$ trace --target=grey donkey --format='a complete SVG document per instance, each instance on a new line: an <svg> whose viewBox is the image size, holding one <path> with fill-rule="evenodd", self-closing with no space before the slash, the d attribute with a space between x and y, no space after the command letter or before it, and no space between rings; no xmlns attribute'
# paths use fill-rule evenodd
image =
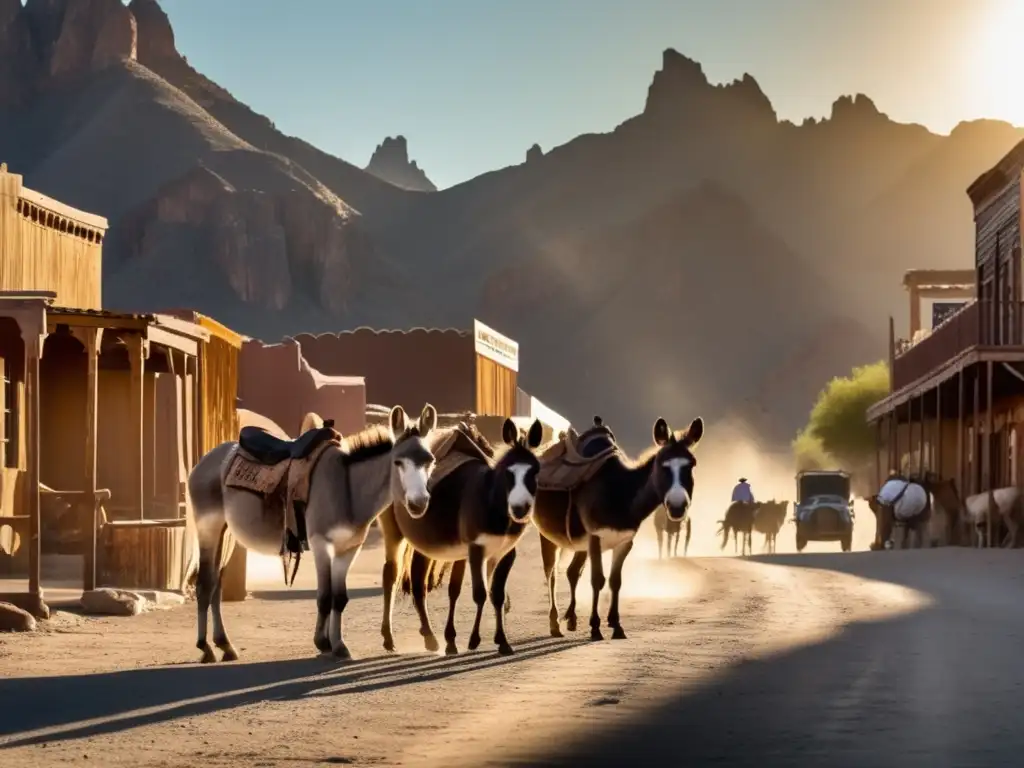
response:
<svg viewBox="0 0 1024 768"><path fill-rule="evenodd" d="M388 426L374 426L326 447L309 475L309 491L304 513L306 531L317 574L317 617L313 638L315 648L344 659L352 658L342 635L342 615L348 602L346 577L364 542L372 522L394 501L424 511L429 501L427 483L435 461L425 439L436 426L438 412L428 403L416 422L411 421L400 405L391 409ZM202 653L202 663L217 661L206 635L208 611L213 610L213 642L223 653L222 661L236 660L239 654L228 637L221 612L222 572L232 554L236 540L253 552L275 556L281 552L282 526L281 513L274 514L264 495L225 485L226 474L240 443L233 441L218 446L201 458L189 475L188 486L198 545L198 564L190 566L195 572L198 621L196 646Z"/></svg>

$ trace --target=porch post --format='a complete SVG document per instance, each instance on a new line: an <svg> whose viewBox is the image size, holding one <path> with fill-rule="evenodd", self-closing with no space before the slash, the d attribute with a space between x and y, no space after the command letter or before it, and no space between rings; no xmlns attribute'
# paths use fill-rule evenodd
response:
<svg viewBox="0 0 1024 768"><path fill-rule="evenodd" d="M36 598L41 607L43 600L41 585L40 463L39 378L39 365L47 332L45 310L30 318L25 314L18 318L24 351L24 393L26 421L26 438L25 455L26 461L27 503L29 518L28 560L29 564L29 593Z"/></svg>
<svg viewBox="0 0 1024 768"><path fill-rule="evenodd" d="M979 465L981 458L978 454L982 447L980 438L981 428L980 383L980 365L974 379L974 409L972 418L973 424L972 435L971 474L971 495L980 492L980 478Z"/></svg>
<svg viewBox="0 0 1024 768"><path fill-rule="evenodd" d="M149 343L140 332L125 336L125 342L128 349L130 367L129 426L131 437L127 453L132 476L130 501L132 510L137 510L138 519L145 519L144 502L145 482L144 399L144 385L145 361L149 353Z"/></svg>
<svg viewBox="0 0 1024 768"><path fill-rule="evenodd" d="M963 412L964 396L964 372L962 366L957 374L958 384L957 425L957 480L960 493L966 495L966 490L965 481L963 440L964 436L964 416Z"/></svg>
<svg viewBox="0 0 1024 768"><path fill-rule="evenodd" d="M875 424L875 488L880 489L882 484L881 461L882 433L882 419L880 418Z"/></svg>
<svg viewBox="0 0 1024 768"><path fill-rule="evenodd" d="M941 478L943 474L943 444L944 440L943 429L941 384L936 387L936 410L935 429L932 447L932 458L934 465L931 469L937 473Z"/></svg>
<svg viewBox="0 0 1024 768"><path fill-rule="evenodd" d="M989 497L989 513L986 520L986 532L987 546L992 547L992 517L995 510L992 483L992 465L991 448L993 429L992 399L993 395L993 361L988 361L986 367L987 386L986 399L986 422L985 441L983 445L983 470L985 474L985 483Z"/></svg>
<svg viewBox="0 0 1024 768"><path fill-rule="evenodd" d="M84 544L83 571L83 590L88 591L96 589L96 558L98 527L96 497L97 481L98 413L98 359L102 342L103 328L85 328L81 329L87 357L86 408L85 472L84 486L85 496L82 513L88 527Z"/></svg>

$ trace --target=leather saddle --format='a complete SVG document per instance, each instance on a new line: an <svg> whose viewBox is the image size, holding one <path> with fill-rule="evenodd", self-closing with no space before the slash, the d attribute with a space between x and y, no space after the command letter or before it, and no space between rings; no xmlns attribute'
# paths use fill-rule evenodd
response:
<svg viewBox="0 0 1024 768"><path fill-rule="evenodd" d="M295 440L284 440L257 426L248 426L240 429L238 445L256 461L266 466L272 466L288 460L306 459L320 444L333 438L336 434L333 427L334 423L333 419L327 419L322 428L309 429Z"/></svg>
<svg viewBox="0 0 1024 768"><path fill-rule="evenodd" d="M617 443L613 432L603 422L600 416L594 416L593 425L580 434L576 434L574 430L570 429L567 435L567 444L578 457L586 459L593 458L614 447Z"/></svg>

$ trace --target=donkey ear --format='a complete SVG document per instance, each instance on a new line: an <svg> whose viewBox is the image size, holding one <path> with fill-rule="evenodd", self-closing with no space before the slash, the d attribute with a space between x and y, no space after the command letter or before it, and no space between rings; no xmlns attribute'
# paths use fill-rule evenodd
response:
<svg viewBox="0 0 1024 768"><path fill-rule="evenodd" d="M505 444L512 446L515 445L519 437L519 430L516 424L511 418L507 418L503 423L502 432L502 438Z"/></svg>
<svg viewBox="0 0 1024 768"><path fill-rule="evenodd" d="M435 407L431 404L427 403L424 407L419 418L418 425L418 430L421 437L425 437L436 427L437 421L437 412Z"/></svg>
<svg viewBox="0 0 1024 768"><path fill-rule="evenodd" d="M401 405L397 405L392 408L389 417L389 425L392 432L396 437L400 436L406 431L408 420L406 413Z"/></svg>
<svg viewBox="0 0 1024 768"><path fill-rule="evenodd" d="M672 433L666 420L659 417L654 425L653 434L654 441L659 447L669 442L672 437Z"/></svg>
<svg viewBox="0 0 1024 768"><path fill-rule="evenodd" d="M540 446L543 439L543 424L537 419L535 419L530 428L527 437L527 445L532 450Z"/></svg>
<svg viewBox="0 0 1024 768"><path fill-rule="evenodd" d="M683 437L683 440L689 448L693 448L699 443L703 436L704 432L704 423L702 417L696 417L689 425Z"/></svg>

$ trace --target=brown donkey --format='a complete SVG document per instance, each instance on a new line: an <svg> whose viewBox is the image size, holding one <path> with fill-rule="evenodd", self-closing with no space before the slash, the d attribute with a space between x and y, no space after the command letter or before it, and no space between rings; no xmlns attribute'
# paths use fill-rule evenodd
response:
<svg viewBox="0 0 1024 768"><path fill-rule="evenodd" d="M567 571L571 599L565 615L567 630L576 631L576 588L584 565L589 557L593 598L590 622L592 640L602 640L597 600L606 582L601 556L603 551L613 550L610 578L611 602L607 619L614 640L627 638L620 621L619 602L623 566L640 525L663 503L673 517L682 519L692 500L696 462L692 451L704 434L703 420L698 417L683 432L673 433L665 419L659 418L653 428L654 447L636 461L628 460L617 447L613 434L595 417L595 426L580 436L566 435L540 457L542 466L534 521L540 531L543 563L549 587L549 623L551 636L561 637L555 587L556 566L561 549L575 552ZM584 467L580 474L573 467Z"/></svg>

